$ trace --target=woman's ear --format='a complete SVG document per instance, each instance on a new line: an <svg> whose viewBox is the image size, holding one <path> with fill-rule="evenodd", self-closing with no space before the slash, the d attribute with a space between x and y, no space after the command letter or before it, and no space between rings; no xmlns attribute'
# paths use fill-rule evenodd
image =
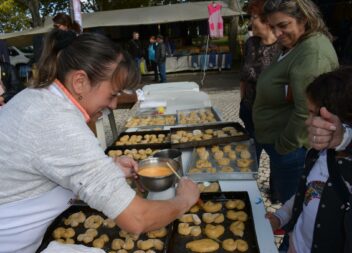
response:
<svg viewBox="0 0 352 253"><path fill-rule="evenodd" d="M74 93L80 96L84 96L85 93L91 89L89 88L91 88L89 79L85 71L81 70L77 70L72 72L71 75L71 83Z"/></svg>

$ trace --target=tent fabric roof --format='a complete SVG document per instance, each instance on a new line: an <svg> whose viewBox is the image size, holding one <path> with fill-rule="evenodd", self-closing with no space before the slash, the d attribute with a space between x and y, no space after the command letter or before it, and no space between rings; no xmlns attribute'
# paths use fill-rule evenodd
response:
<svg viewBox="0 0 352 253"><path fill-rule="evenodd" d="M211 1L206 1L202 2L192 2L177 4L158 6L126 9L88 13L82 14L82 20L83 28L88 28L112 26L120 26L143 25L169 23L173 22L199 20L206 19L208 18L208 14L207 5L211 3ZM38 27L25 31L2 34L0 34L0 39L6 39L9 45L31 44L31 39L33 35L46 33L53 27L52 18L50 17L46 19L43 27ZM223 6L221 13L223 17L227 17L239 15L244 13L236 12L229 8L227 4L220 1Z"/></svg>

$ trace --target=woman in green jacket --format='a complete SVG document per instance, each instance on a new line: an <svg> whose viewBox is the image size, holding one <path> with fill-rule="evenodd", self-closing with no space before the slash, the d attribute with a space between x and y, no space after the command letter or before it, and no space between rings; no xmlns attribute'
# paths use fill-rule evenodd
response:
<svg viewBox="0 0 352 253"><path fill-rule="evenodd" d="M282 54L260 75L257 84L257 93L253 109L253 117L257 141L261 144L270 157L271 176L274 195L282 204L289 199L297 190L299 179L303 170L304 160L308 143L306 127L304 123L308 115L305 93L306 86L316 77L323 73L331 71L338 67L338 60L331 42L331 36L322 19L319 10L311 0L267 0L264 9L264 13L278 40L283 50Z"/></svg>

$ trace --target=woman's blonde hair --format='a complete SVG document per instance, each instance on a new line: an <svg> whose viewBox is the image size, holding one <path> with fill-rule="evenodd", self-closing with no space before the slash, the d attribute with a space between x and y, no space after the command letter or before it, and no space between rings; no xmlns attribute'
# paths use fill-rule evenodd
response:
<svg viewBox="0 0 352 253"><path fill-rule="evenodd" d="M264 14L267 16L276 12L281 12L286 14L294 18L300 22L306 22L305 28L305 32L300 39L306 38L315 33L320 33L325 34L332 41L332 36L329 31L323 20L320 12L317 6L310 0L267 0L264 6Z"/></svg>

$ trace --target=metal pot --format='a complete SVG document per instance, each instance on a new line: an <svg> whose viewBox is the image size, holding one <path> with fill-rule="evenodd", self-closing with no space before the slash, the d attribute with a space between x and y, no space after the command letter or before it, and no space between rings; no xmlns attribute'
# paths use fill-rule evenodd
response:
<svg viewBox="0 0 352 253"><path fill-rule="evenodd" d="M139 180L142 185L146 190L154 192L158 192L163 191L171 187L175 184L176 180L176 178L175 174L171 173L170 175L157 177L149 177L138 174L139 178ZM153 169L153 167L158 166L168 167L166 163L168 162L178 173L180 169L179 163L171 159L166 158L152 157L151 157L144 160L140 161L139 166L139 170L148 169Z"/></svg>
<svg viewBox="0 0 352 253"><path fill-rule="evenodd" d="M183 175L182 162L182 153L180 150L176 149L165 149L158 151L154 154L153 153L153 157L160 157L172 159L180 164L179 165L180 170L178 171L181 176Z"/></svg>

